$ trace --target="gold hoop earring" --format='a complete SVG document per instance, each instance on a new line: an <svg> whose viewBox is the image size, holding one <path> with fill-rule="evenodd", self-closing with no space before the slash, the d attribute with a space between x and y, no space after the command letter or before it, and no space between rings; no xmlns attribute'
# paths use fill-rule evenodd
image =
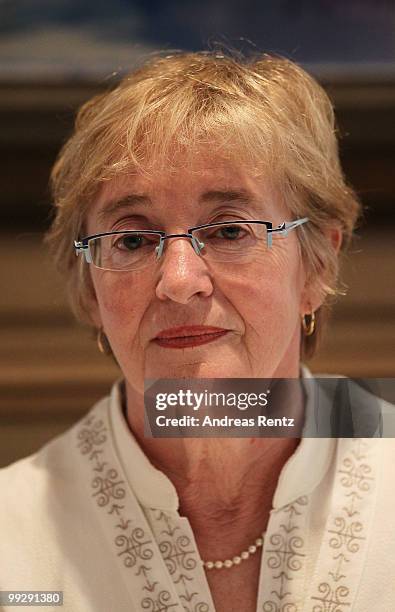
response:
<svg viewBox="0 0 395 612"><path fill-rule="evenodd" d="M111 354L111 348L107 337L102 328L101 328L97 330L97 345L101 353L107 355Z"/></svg>
<svg viewBox="0 0 395 612"><path fill-rule="evenodd" d="M302 318L302 325L304 333L306 336L310 336L314 333L315 329L316 321L315 313L313 312L310 314L305 314Z"/></svg>

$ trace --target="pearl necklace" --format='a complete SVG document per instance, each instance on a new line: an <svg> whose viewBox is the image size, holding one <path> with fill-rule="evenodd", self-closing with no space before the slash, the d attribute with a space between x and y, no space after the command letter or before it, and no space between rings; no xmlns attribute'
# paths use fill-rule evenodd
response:
<svg viewBox="0 0 395 612"><path fill-rule="evenodd" d="M207 569L215 569L230 568L235 565L239 565L242 561L247 559L256 552L259 548L263 546L264 538L266 532L264 532L261 537L256 539L253 545L249 546L247 550L241 552L240 555L235 556L231 559L227 559L223 561L219 560L215 561L202 561L202 565Z"/></svg>

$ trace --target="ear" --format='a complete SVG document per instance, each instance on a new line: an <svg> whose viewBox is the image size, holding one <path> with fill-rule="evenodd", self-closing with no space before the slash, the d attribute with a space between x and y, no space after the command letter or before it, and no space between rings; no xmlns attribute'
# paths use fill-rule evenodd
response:
<svg viewBox="0 0 395 612"><path fill-rule="evenodd" d="M316 277L315 279L307 280L302 293L300 314L302 316L308 313L314 312L321 306L325 299L325 295L320 287L319 278ZM324 232L327 239L331 244L336 256L338 256L343 240L343 235L340 223L334 221L329 228ZM325 270L323 270L323 275L325 274Z"/></svg>
<svg viewBox="0 0 395 612"><path fill-rule="evenodd" d="M343 239L343 235L340 223L337 222L332 224L330 228L325 233L330 240L332 246L338 256L342 243Z"/></svg>

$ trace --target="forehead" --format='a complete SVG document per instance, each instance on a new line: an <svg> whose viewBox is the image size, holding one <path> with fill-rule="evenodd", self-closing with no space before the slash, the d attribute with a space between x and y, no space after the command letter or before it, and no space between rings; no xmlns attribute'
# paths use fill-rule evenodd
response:
<svg viewBox="0 0 395 612"><path fill-rule="evenodd" d="M204 152L191 156L181 157L167 166L162 162L152 163L139 170L135 169L112 178L104 183L87 213L87 220L89 227L101 220L108 220L120 205L126 210L129 204L131 210L163 212L168 214L170 205L173 210L188 210L199 205L208 211L217 204L241 204L249 210L272 216L276 213L285 215L285 207L269 173L249 167L245 163Z"/></svg>

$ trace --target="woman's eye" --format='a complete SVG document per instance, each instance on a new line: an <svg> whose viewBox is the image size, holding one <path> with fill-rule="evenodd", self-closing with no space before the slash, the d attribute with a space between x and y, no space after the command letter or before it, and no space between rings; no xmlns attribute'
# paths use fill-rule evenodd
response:
<svg viewBox="0 0 395 612"><path fill-rule="evenodd" d="M132 235L125 236L118 238L113 245L122 250L130 251L139 249L139 247L146 245L146 239L144 236Z"/></svg>
<svg viewBox="0 0 395 612"><path fill-rule="evenodd" d="M231 225L219 228L215 234L215 237L223 238L231 240L237 239L243 236L243 234L246 230L242 226L236 225Z"/></svg>

